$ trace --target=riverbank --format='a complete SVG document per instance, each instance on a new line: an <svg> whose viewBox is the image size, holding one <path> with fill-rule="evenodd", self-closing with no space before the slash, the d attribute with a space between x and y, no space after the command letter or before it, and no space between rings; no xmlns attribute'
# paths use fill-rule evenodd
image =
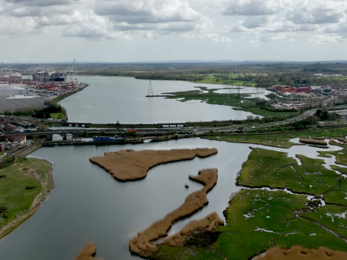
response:
<svg viewBox="0 0 347 260"><path fill-rule="evenodd" d="M32 216L54 188L54 182L52 172L52 164L46 160L32 159L17 159L11 164L2 169L1 170L0 187L0 239L4 237L10 233L25 221Z"/></svg>

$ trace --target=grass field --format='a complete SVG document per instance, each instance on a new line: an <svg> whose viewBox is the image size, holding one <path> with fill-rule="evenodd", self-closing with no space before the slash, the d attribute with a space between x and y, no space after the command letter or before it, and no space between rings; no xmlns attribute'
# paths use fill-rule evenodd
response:
<svg viewBox="0 0 347 260"><path fill-rule="evenodd" d="M310 136L313 138L344 138L347 134L347 128L343 127L344 128L338 128L319 130L313 130L280 134L276 133L272 134L267 133L267 134L252 135L242 134L230 134L226 133L222 134L207 134L202 137L205 139L223 141L238 143L244 143L257 144L276 147L289 148L296 144L288 141L291 139L298 137L307 138ZM323 156L333 155L337 155L337 163L343 164L347 165L347 150L343 149L342 151L334 152L320 152Z"/></svg>
<svg viewBox="0 0 347 260"><path fill-rule="evenodd" d="M160 245L158 251L149 258L158 260L165 259L226 259L245 260L257 255L274 246L289 248L295 245L299 245L305 248L317 248L323 246L334 250L347 251L345 239L347 238L346 212L347 202L347 180L335 172L324 167L323 160L309 158L302 155L296 155L302 161L300 166L295 159L287 157L286 153L257 148L253 148L247 160L243 166L237 181L239 185L248 186L251 190L242 189L230 200L230 205L224 213L228 224L220 227L216 233L217 238L211 242L212 233L206 235L206 240L210 242L203 246L199 246L203 237L196 232L186 237L184 246L174 247ZM287 147L291 146L289 139L296 136L305 137L346 137L347 128L336 129L312 131L279 135L240 135L224 136L220 135L218 140L226 140L234 142L255 142L268 145ZM338 162L347 165L347 150L345 145L343 151L331 152L320 152L324 156L335 155ZM327 203L324 207L317 198L309 202L306 197L297 193L311 194L318 198L323 194ZM259 187L286 188L291 190L297 194L289 194L282 191L274 191L260 190ZM347 168L331 165L332 169L347 175ZM209 139L217 138L210 135ZM197 245L193 241L200 241Z"/></svg>
<svg viewBox="0 0 347 260"><path fill-rule="evenodd" d="M209 104L216 105L222 105L234 107L241 107L246 111L251 112L257 115L264 116L269 116L276 117L274 116L291 117L298 115L298 112L276 112L262 109L255 103L258 102L254 99L246 98L250 95L243 94L237 95L239 94L223 94L215 93L211 90L208 91L208 93L202 93L198 90L193 91L177 92L164 93L172 95L169 97L165 97L168 99L180 99L181 102L184 102L192 100L199 100L204 101Z"/></svg>
<svg viewBox="0 0 347 260"><path fill-rule="evenodd" d="M197 82L200 83L217 84L218 84L242 86L252 86L253 88L257 84L249 81L244 80L246 81L231 79L227 79L212 77L208 77L200 81Z"/></svg>
<svg viewBox="0 0 347 260"><path fill-rule="evenodd" d="M50 190L51 187L48 178L49 167L48 162L35 159L17 159L12 164L0 170L0 229L12 221L23 215L29 211L36 197L44 190ZM15 228L14 226L11 230ZM7 231L6 234L10 231ZM0 234L0 236L4 234Z"/></svg>
<svg viewBox="0 0 347 260"><path fill-rule="evenodd" d="M284 134L268 135L270 134L264 135L240 135L236 134L230 135L218 135L218 139L216 135L212 136L205 136L203 137L204 139L215 140L231 142L238 143L242 143L257 144L277 147L288 148L289 148L296 144L292 142L289 142L290 139L297 137L297 134L292 133L294 134Z"/></svg>
<svg viewBox="0 0 347 260"><path fill-rule="evenodd" d="M50 114L51 118L55 119L59 119L66 120L65 115L62 113L52 113Z"/></svg>
<svg viewBox="0 0 347 260"><path fill-rule="evenodd" d="M186 260L191 259L199 259L203 260L216 259L224 259L243 260L252 259L252 257L261 253L273 246L278 246L288 248L295 245L301 245L307 248L317 248L321 245L335 250L346 251L346 246L345 242L311 220L316 220L326 224L325 220L319 221L321 213L308 213L301 216L297 214L298 210L307 209L306 202L306 197L301 195L293 195L280 191L275 192L256 190L246 190L242 189L231 201L230 207L224 213L227 219L227 225L219 228L220 234L216 242L204 247L190 246L174 247L160 246L159 251L150 257L150 259L171 259L175 260L182 259ZM339 227L334 224L328 227L335 231L339 232ZM338 208L334 210L327 209L327 213L331 211L335 214L342 211ZM344 235L346 228L340 231ZM343 220L341 218L339 225Z"/></svg>
<svg viewBox="0 0 347 260"><path fill-rule="evenodd" d="M248 158L247 162L244 163L239 177L237 181L238 185L250 187L256 187L287 188L292 191L319 196L324 193L336 188L342 179L341 175L336 174L335 172L327 169L322 165L325 161L318 159L313 159L300 155L296 156L302 161L302 166L298 165L295 159L287 157L286 153L262 149L260 148L253 148Z"/></svg>

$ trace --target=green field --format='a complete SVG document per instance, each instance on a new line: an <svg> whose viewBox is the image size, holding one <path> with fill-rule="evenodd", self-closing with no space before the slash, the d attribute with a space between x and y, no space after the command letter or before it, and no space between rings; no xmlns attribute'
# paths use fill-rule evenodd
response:
<svg viewBox="0 0 347 260"><path fill-rule="evenodd" d="M52 187L48 177L49 167L49 163L45 161L34 159L17 159L12 164L0 170L0 229L15 219L29 211L35 198L43 191L48 192ZM6 230L5 233L0 235L0 238L13 230L16 226L9 229L11 230Z"/></svg>
<svg viewBox="0 0 347 260"><path fill-rule="evenodd" d="M176 247L160 246L158 251L149 259L168 259L173 260L184 259L200 259L204 260L213 259L224 259L243 260L252 259L252 257L261 253L273 246L280 246L286 248L296 245L300 245L307 248L317 248L321 245L335 250L346 251L346 245L343 239L337 237L316 223L316 222L324 224L339 234L345 234L347 227L340 228L343 218L337 224L327 225L327 219L320 219L322 212L297 214L301 210L307 210L306 201L306 197L301 195L293 195L280 191L275 192L255 190L246 190L242 189L231 201L230 206L224 213L227 220L227 225L219 228L220 235L217 240L209 245L202 247L192 245L188 246L186 241L186 246ZM341 208L336 207L331 211L335 214L341 212ZM330 212L331 208L326 208L326 212ZM194 234L190 238L195 236L199 234Z"/></svg>
<svg viewBox="0 0 347 260"><path fill-rule="evenodd" d="M208 77L196 83L220 84L229 85L244 86L248 86L255 87L256 85L257 84L250 81L242 80L231 79L227 79L215 77Z"/></svg>
<svg viewBox="0 0 347 260"><path fill-rule="evenodd" d="M170 99L180 99L181 102L184 102L192 100L200 100L213 105L222 105L234 107L238 107L242 108L246 111L251 112L257 115L264 116L279 117L277 116L284 117L293 117L299 114L296 112L281 112L265 110L260 108L257 104L257 99L246 98L250 95L240 93L240 95L236 94L222 94L216 93L210 89L207 93L203 93L199 90L195 90L182 92L178 92L162 93L165 94L170 94L171 96L165 98ZM206 89L200 88L206 91Z"/></svg>
<svg viewBox="0 0 347 260"><path fill-rule="evenodd" d="M50 114L51 118L56 119L61 119L66 121L65 115L62 113L52 113Z"/></svg>
<svg viewBox="0 0 347 260"><path fill-rule="evenodd" d="M342 128L338 128L321 130L310 130L298 132L294 132L282 134L275 133L271 134L268 133L264 134L256 134L252 135L244 134L232 134L228 133L220 134L207 134L202 137L205 139L223 141L238 143L244 143L257 144L276 147L289 148L296 144L288 141L291 139L298 137L307 138L310 136L313 138L344 138L347 134L347 127ZM334 152L319 152L323 155L327 156L332 154L337 156L337 163L346 164L347 166L347 150L343 149L342 151Z"/></svg>
<svg viewBox="0 0 347 260"><path fill-rule="evenodd" d="M289 148L296 144L288 141L291 139L297 137L297 134L292 133L294 134L278 134L268 135L270 134L262 135L241 135L237 134L229 135L218 135L218 139L216 135L212 136L213 135L209 136L210 135L203 136L204 139L215 140L231 142L238 143L242 143L257 144L276 147Z"/></svg>
<svg viewBox="0 0 347 260"><path fill-rule="evenodd" d="M228 223L224 226L220 226L216 232L193 233L185 237L184 246L174 247L160 245L158 251L149 258L152 259L229 259L242 260L251 259L255 256L274 246L289 248L295 245L299 245L308 248L326 247L332 249L346 252L347 228L346 222L347 192L347 180L335 171L347 175L347 168L332 165L331 167L334 171L324 168L322 159L313 159L300 155L296 155L301 162L300 166L295 159L287 157L286 153L257 148L253 148L247 160L244 164L237 180L238 185L250 187L250 190L242 189L231 200L229 206L224 213ZM324 130L284 135L262 135L256 136L248 135L220 136L219 140L227 140L235 142L256 142L269 145L288 147L293 145L287 141L294 136L308 137L308 135L315 137L345 137L346 128ZM328 156L335 155L339 163L347 165L347 150L345 145L343 151L331 152L327 151L321 152L321 156ZM281 191L274 191L260 190L259 187L287 188L297 194L291 194ZM308 201L305 195L300 195L299 193L312 194L316 199ZM320 199L324 194L326 205L322 206Z"/></svg>
<svg viewBox="0 0 347 260"><path fill-rule="evenodd" d="M287 188L292 191L318 196L337 187L339 182L343 179L341 175L337 174L333 171L327 169L322 165L325 161L318 159L313 159L300 155L296 156L302 161L302 166L298 165L295 159L287 157L286 153L262 149L260 148L253 148L248 158L247 162L244 163L239 177L237 183L242 186L253 187Z"/></svg>

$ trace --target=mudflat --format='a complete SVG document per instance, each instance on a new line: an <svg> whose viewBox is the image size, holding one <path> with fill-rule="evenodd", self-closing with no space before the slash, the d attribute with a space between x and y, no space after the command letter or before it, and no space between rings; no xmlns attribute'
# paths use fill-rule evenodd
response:
<svg viewBox="0 0 347 260"><path fill-rule="evenodd" d="M301 138L300 137L299 142L310 144L325 145L327 145L327 142L323 140L314 139L308 138Z"/></svg>
<svg viewBox="0 0 347 260"><path fill-rule="evenodd" d="M141 179L145 178L149 169L157 165L184 160L191 160L197 156L202 158L216 154L218 150L214 148L198 148L196 149L188 149L156 150L151 150L135 151L131 149L105 153L104 157L94 157L90 158L90 161L100 166L115 177L114 178L121 181L127 181Z"/></svg>
<svg viewBox="0 0 347 260"><path fill-rule="evenodd" d="M208 203L207 196L207 192L213 188L217 181L218 175L218 169L206 169L199 171L199 175L195 176L189 176L189 178L205 185L201 190L194 192L187 196L184 203L179 207L167 215L162 219L154 223L149 227L143 231L138 233L137 235L130 240L129 245L131 251L144 257L148 256L157 251L157 246L151 243L150 242L166 235L168 231L174 222L186 216L190 215L201 208Z"/></svg>

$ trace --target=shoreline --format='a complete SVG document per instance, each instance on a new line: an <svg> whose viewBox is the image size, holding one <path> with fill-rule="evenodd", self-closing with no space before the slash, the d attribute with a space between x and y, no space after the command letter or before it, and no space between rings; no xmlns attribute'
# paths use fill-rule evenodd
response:
<svg viewBox="0 0 347 260"><path fill-rule="evenodd" d="M43 188L43 189L34 199L30 209L25 213L19 216L15 219L12 221L8 223L0 229L0 241L8 235L28 219L35 214L35 213L41 205L47 198L51 193L54 188L55 188L53 174L53 165L48 161L44 159L33 158L29 158L29 159L34 160L40 160L45 162L49 168L48 169L48 173L47 171L45 180L46 178L47 183L46 183L41 179L39 179L35 176L36 179L39 180Z"/></svg>

